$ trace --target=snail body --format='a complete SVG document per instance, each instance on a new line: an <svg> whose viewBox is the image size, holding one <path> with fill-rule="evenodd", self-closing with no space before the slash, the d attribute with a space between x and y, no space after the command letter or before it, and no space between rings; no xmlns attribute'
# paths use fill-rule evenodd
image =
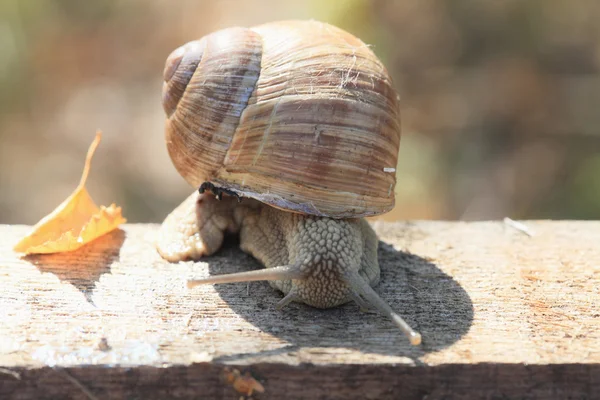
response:
<svg viewBox="0 0 600 400"><path fill-rule="evenodd" d="M381 214L390 210L394 204L395 171L400 138L398 97L384 66L363 42L341 29L315 21L282 21L251 28L233 28L221 30L178 48L167 59L164 73L163 104L167 117L165 133L169 154L178 172L192 185L204 193L194 193L166 218L161 228L157 247L160 254L170 261L201 258L218 250L226 232L239 233L241 248L259 260L266 269L191 281L189 285L265 280L285 294L278 307L295 301L321 308L333 307L353 300L365 309L370 304L389 317L407 334L413 344L420 344L420 335L411 329L372 289L380 280L376 234L362 217Z"/></svg>
<svg viewBox="0 0 600 400"><path fill-rule="evenodd" d="M297 301L319 308L330 308L348 302L353 294L344 280L339 278L339 273L358 279L353 275L358 273L361 279L372 285L379 283L379 269L377 263L377 238L364 219L332 219L282 211L253 200L239 202L233 197L226 196L220 201L210 193L200 194L194 193L165 219L162 232L171 232L184 225L196 233L185 242L174 236L166 235L161 238L160 252L167 260L195 259L200 256L213 254L221 247L225 232L240 234L240 248L258 259L267 269L245 272L246 281L269 279L270 286L283 292L285 296L279 303L280 308L292 301ZM231 275L222 275L209 278L213 283L230 282Z"/></svg>

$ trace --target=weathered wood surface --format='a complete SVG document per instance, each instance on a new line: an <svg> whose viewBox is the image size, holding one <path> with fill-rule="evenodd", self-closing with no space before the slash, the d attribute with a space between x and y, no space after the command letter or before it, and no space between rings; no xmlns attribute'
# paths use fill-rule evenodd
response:
<svg viewBox="0 0 600 400"><path fill-rule="evenodd" d="M240 396L221 378L225 366L250 372L266 389L258 398L534 398L600 398L600 222L529 222L533 238L501 222L457 223L433 222L373 223L380 237L381 284L375 289L423 335L424 345L413 348L388 320L378 315L361 313L353 303L332 310L318 310L294 303L280 312L274 308L281 295L264 282L184 288L188 278L259 267L254 260L237 249L234 242L205 262L170 264L161 260L151 245L158 225L127 225L71 254L21 257L10 250L29 227L0 225L0 398L140 398L213 398L236 399Z"/></svg>

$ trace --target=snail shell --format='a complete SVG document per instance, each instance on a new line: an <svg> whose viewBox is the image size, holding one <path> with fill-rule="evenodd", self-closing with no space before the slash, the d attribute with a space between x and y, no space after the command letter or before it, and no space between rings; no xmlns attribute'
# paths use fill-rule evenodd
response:
<svg viewBox="0 0 600 400"><path fill-rule="evenodd" d="M394 207L395 174L400 138L398 96L383 64L363 42L341 29L317 21L282 21L249 28L232 28L221 30L186 44L171 53L164 69L163 104L167 116L166 135L168 151L177 170L191 185L196 186L208 181L220 187L284 210L333 218L360 217L385 213Z"/></svg>

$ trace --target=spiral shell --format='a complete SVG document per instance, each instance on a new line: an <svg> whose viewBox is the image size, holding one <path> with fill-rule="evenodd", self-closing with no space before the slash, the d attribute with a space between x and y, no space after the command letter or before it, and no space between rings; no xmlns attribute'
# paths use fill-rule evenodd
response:
<svg viewBox="0 0 600 400"><path fill-rule="evenodd" d="M282 21L249 28L231 28L218 31L178 48L168 57L164 71L163 104L167 117L165 135L170 156L178 172L194 187L208 181L216 185L284 210L334 218L371 216L389 211L394 205L395 174L400 140L398 96L383 64L363 42L339 28L316 21Z"/></svg>

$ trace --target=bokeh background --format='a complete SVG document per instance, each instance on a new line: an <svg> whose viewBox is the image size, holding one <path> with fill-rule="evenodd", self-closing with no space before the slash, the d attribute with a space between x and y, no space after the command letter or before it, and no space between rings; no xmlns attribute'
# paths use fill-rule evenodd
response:
<svg viewBox="0 0 600 400"><path fill-rule="evenodd" d="M79 181L85 154L98 128L105 134L93 162L88 189L98 204L119 203L130 222L158 222L192 191L171 165L163 140L163 113L160 102L164 60L170 51L182 44L217 29L235 25L249 26L274 20L294 18L314 18L340 26L363 39L386 64L401 95L403 134L398 169L397 207L383 219L435 219L470 220L509 218L595 219L600 217L600 3L596 0L559 1L547 0L312 0L296 1L48 0L0 0L0 223L35 223L69 195Z"/></svg>

